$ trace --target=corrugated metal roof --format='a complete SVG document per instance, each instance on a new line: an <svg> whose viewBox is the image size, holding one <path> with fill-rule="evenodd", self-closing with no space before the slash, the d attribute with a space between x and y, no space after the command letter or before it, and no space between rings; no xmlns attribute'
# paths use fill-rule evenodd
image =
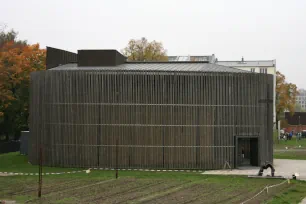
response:
<svg viewBox="0 0 306 204"><path fill-rule="evenodd" d="M98 70L105 71L109 70L114 71L159 71L182 72L222 72L245 73L251 73L248 71L242 70L215 64L207 63L197 63L185 62L187 63L181 62L177 63L169 62L162 63L127 63L116 66L108 67L78 67L76 63L63 65L55 68L49 69L50 71L55 70L63 70L67 71L72 70L81 70L100 71Z"/></svg>

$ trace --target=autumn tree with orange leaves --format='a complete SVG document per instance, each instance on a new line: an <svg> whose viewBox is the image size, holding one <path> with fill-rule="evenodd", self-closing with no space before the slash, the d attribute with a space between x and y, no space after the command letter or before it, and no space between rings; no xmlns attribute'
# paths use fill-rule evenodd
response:
<svg viewBox="0 0 306 204"><path fill-rule="evenodd" d="M45 69L45 59L46 55L45 50L39 48L39 44L29 45L24 41L17 40L17 33L13 31L5 33L3 30L0 34L0 135L5 136L5 140L9 140L9 136L13 136L16 140L19 136L21 130L28 130L29 102L29 93L30 73L33 71L41 70Z"/></svg>
<svg viewBox="0 0 306 204"><path fill-rule="evenodd" d="M276 83L276 125L280 119L280 114L281 114L286 111L288 111L293 115L295 110L296 104L296 97L298 94L297 86L296 85L291 83L287 83L284 75L278 71L277 70Z"/></svg>

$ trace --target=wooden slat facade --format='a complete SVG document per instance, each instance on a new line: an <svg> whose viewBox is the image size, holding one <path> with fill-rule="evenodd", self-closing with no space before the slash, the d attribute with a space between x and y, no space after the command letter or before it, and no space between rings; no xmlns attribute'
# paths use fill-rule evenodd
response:
<svg viewBox="0 0 306 204"><path fill-rule="evenodd" d="M273 98L273 77L265 74L243 73L168 72L112 71L92 71L43 71L32 73L31 78L30 134L29 161L35 165L38 161L38 148L42 146L44 164L48 166L75 167L91 167L116 168L116 153L118 153L118 168L185 169L221 169L227 160L232 166L236 166L235 136L259 136L259 162L272 161L272 103L269 109L265 103L259 103L259 99Z"/></svg>

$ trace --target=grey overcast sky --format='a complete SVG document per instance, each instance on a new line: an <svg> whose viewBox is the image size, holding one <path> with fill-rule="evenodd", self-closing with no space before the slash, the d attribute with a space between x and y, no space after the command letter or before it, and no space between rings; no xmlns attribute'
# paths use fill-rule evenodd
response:
<svg viewBox="0 0 306 204"><path fill-rule="evenodd" d="M306 0L187 0L95 0L11 0L1 2L0 22L19 32L19 38L27 40L31 43L40 43L41 47L49 46L72 51L79 49L106 49L110 48L121 50L131 38L145 37L149 40L156 40L162 42L170 55L206 55L214 53L219 60L240 60L242 56L247 60L269 60L276 59L277 69L286 75L288 81L295 83L300 88L306 88L306 72L304 71L306 63Z"/></svg>

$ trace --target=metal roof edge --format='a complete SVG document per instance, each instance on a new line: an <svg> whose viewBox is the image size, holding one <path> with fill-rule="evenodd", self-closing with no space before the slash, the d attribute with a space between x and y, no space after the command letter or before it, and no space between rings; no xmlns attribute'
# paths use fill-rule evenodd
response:
<svg viewBox="0 0 306 204"><path fill-rule="evenodd" d="M216 64L214 63L210 63L207 61L128 61L124 63L129 64L164 64L162 63L167 64L184 64L182 63L191 64Z"/></svg>
<svg viewBox="0 0 306 204"><path fill-rule="evenodd" d="M273 62L276 60L244 60L243 62ZM241 62L243 61L236 61L238 60L234 61L226 60L222 61L218 60L218 62Z"/></svg>

